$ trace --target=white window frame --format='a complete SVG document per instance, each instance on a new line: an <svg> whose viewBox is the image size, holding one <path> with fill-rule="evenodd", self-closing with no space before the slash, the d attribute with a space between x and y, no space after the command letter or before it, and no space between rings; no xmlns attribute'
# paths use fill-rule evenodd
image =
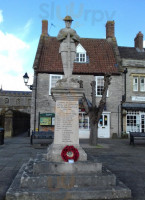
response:
<svg viewBox="0 0 145 200"><path fill-rule="evenodd" d="M80 43L79 43L76 48L76 57L74 62L81 63L86 63L87 58L86 57L86 51ZM83 58L84 56L84 60Z"/></svg>
<svg viewBox="0 0 145 200"><path fill-rule="evenodd" d="M133 132L139 132L140 130L140 112L138 111L127 111L126 120L126 132L129 133L130 131Z"/></svg>
<svg viewBox="0 0 145 200"><path fill-rule="evenodd" d="M145 77L140 77L140 90L141 92L145 92ZM141 80L144 80L144 83L141 83Z"/></svg>
<svg viewBox="0 0 145 200"><path fill-rule="evenodd" d="M102 97L102 95L100 93L99 95L97 89L98 85L98 80L103 78L104 79L104 76L96 76L96 96L98 97ZM107 90L107 98L109 93ZM103 81L103 88L104 86L104 80ZM101 86L101 85L100 84L100 86Z"/></svg>
<svg viewBox="0 0 145 200"><path fill-rule="evenodd" d="M134 75L133 80L133 91L138 91L138 87L139 89L138 84L138 77L137 76L135 77ZM137 83L136 81L137 79Z"/></svg>
<svg viewBox="0 0 145 200"><path fill-rule="evenodd" d="M75 62L84 63L86 63L86 53L78 52L76 54Z"/></svg>
<svg viewBox="0 0 145 200"><path fill-rule="evenodd" d="M52 77L59 76L57 77L61 77L59 78L62 79L62 75L54 74L50 74L49 79L49 95L51 95L52 81ZM58 79L58 80L59 80L60 79Z"/></svg>

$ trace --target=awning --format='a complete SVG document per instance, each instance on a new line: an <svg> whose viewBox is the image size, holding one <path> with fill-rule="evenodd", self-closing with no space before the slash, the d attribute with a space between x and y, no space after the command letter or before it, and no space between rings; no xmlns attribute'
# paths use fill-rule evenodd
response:
<svg viewBox="0 0 145 200"><path fill-rule="evenodd" d="M145 103L123 103L122 105L122 109L123 108L127 110L132 110L145 111Z"/></svg>

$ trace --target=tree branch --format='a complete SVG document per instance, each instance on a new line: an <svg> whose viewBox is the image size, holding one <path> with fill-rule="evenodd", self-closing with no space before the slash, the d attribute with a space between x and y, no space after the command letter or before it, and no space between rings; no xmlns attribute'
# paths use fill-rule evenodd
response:
<svg viewBox="0 0 145 200"><path fill-rule="evenodd" d="M87 100L85 96L85 93L82 99L82 102L84 106L85 110L88 115L89 112L89 106Z"/></svg>
<svg viewBox="0 0 145 200"><path fill-rule="evenodd" d="M102 113L105 105L106 103L106 99L108 88L111 82L111 75L109 74L105 74L104 79L104 89L102 95L102 97L99 104L98 108L98 112L96 116L97 117L96 122L98 123Z"/></svg>
<svg viewBox="0 0 145 200"><path fill-rule="evenodd" d="M92 107L96 107L96 81L92 81L90 85L92 86L92 95L91 93L92 99Z"/></svg>

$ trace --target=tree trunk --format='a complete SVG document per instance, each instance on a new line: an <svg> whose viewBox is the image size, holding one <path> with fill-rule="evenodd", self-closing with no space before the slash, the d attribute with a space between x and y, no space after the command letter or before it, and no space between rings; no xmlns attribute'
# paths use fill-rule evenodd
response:
<svg viewBox="0 0 145 200"><path fill-rule="evenodd" d="M96 82L94 81L91 82L92 90L92 106L89 107L88 103L86 98L84 94L84 97L82 99L83 104L85 108L86 113L89 115L90 121L90 139L89 141L90 145L96 146L97 145L98 133L98 124L106 102L107 91L110 84L111 78L110 74L106 74L104 77L104 89L102 93L102 97L100 101L98 106L96 106Z"/></svg>
<svg viewBox="0 0 145 200"><path fill-rule="evenodd" d="M90 145L95 146L97 145L98 131L98 124L96 123L92 123L90 120L90 134L89 143Z"/></svg>

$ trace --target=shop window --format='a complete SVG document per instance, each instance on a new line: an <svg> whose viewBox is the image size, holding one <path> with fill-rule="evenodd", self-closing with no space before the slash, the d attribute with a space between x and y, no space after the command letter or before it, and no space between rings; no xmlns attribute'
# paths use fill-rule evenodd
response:
<svg viewBox="0 0 145 200"><path fill-rule="evenodd" d="M79 129L83 129L88 130L89 128L89 119L88 114L87 116L85 112L80 112L79 115Z"/></svg>
<svg viewBox="0 0 145 200"><path fill-rule="evenodd" d="M129 131L134 132L139 132L140 130L140 117L139 112L135 111L131 111L129 112L128 110L127 114L127 118L126 121L127 119L126 125L127 129L126 127L126 132L131 132Z"/></svg>

